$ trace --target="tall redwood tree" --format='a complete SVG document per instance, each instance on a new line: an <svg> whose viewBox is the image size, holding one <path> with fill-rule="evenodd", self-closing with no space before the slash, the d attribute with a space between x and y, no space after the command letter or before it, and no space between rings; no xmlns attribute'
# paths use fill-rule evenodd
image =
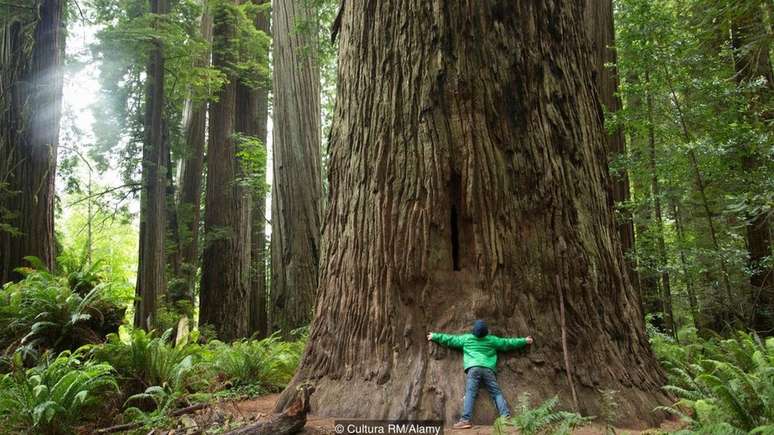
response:
<svg viewBox="0 0 774 435"><path fill-rule="evenodd" d="M144 138L142 157L142 183L140 219L139 253L134 320L134 327L149 329L155 328L157 318L158 300L166 290L166 280L165 271L166 259L165 246L167 215L166 205L167 173L169 162L169 145L166 140L164 115L165 95L165 63L163 45L159 37L151 42L148 58L145 101ZM167 13L167 0L150 0L150 14L161 15Z"/></svg>
<svg viewBox="0 0 774 435"><path fill-rule="evenodd" d="M520 392L530 392L540 400L558 394L565 405L599 416L599 389L619 390L619 419L630 425L659 419L650 411L666 401L659 388L665 379L649 347L636 295L628 281L606 190L608 183L601 108L594 95L581 0L529 2L463 0L458 2L385 0L378 2L345 2L341 16L337 105L331 134L330 197L322 246L320 284L309 342L297 374L279 402L281 409L300 382L309 381L318 386L311 403L318 414L360 417L431 417L452 421L458 418L465 386L460 354L425 341L427 331L466 332L475 318L486 318L497 335L534 335L537 343L525 353L502 354L498 379L512 403ZM475 419L491 422L495 414L488 397L480 395Z"/></svg>
<svg viewBox="0 0 774 435"><path fill-rule="evenodd" d="M238 29L237 2L229 0L221 0L213 10L213 66L221 70L226 76L226 81L218 94L217 100L209 104L209 139L207 155L207 172L205 218L205 245L203 251L200 293L200 311L199 324L212 326L220 339L229 340L249 336L249 300L251 236L249 191L240 179L244 173L237 155L236 131L236 111L238 75L235 67L239 60L239 51L235 45Z"/></svg>
<svg viewBox="0 0 774 435"><path fill-rule="evenodd" d="M27 265L22 258L35 255L47 268L53 268L55 259L54 215L55 178L61 114L63 81L62 72L65 44L64 13L66 0L43 0L35 3L35 9L17 19L5 21L0 38L0 58L2 62L0 92L0 284L20 278L13 269ZM36 21L33 27L22 21L31 17Z"/></svg>
<svg viewBox="0 0 774 435"><path fill-rule="evenodd" d="M271 327L286 331L309 324L317 287L320 239L320 208L322 191L320 141L320 81L317 60L317 17L311 4L305 0L276 0L272 7L273 39L273 155L272 224L271 261Z"/></svg>

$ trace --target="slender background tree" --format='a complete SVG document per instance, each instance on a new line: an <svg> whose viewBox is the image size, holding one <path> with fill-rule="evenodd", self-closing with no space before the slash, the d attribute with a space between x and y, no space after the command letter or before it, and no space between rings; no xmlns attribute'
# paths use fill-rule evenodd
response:
<svg viewBox="0 0 774 435"><path fill-rule="evenodd" d="M265 169L266 161L262 160L261 170L257 171L257 179L252 194L252 212L251 257L252 265L250 287L250 330L259 337L265 337L268 333L267 261L269 257L267 253L266 226L266 194L268 190L266 183ZM251 135L260 142L261 153L266 156L266 145L268 136L269 94L271 84L269 80L263 80L253 89L242 91L245 95L249 95L251 113L253 117L252 125L248 130ZM264 9L271 3L265 0L255 2L263 8L256 16L254 23L257 30L269 36L270 32L270 12ZM268 64L268 50L262 62Z"/></svg>
<svg viewBox="0 0 774 435"><path fill-rule="evenodd" d="M201 200L204 175L205 152L206 144L207 100L196 101L192 96L186 103L184 119L184 147L179 179L179 195L177 199L178 251L181 276L176 284L177 288L171 288L170 302L187 301L192 309L195 302L194 294L199 260L199 228L201 224ZM201 36L208 44L212 44L212 17L208 2L203 0L200 27ZM194 66L209 67L211 54L208 49L201 57L195 60Z"/></svg>
<svg viewBox="0 0 774 435"><path fill-rule="evenodd" d="M167 226L167 172L170 164L166 128L167 124L164 118L165 92L165 56L162 38L153 38L149 52L146 83L145 108L145 136L142 155L142 191L141 195L139 259L134 318L134 327L153 329L156 323L159 298L166 293L166 257L165 246ZM150 11L158 29L159 22L168 11L167 0L150 0Z"/></svg>
<svg viewBox="0 0 774 435"><path fill-rule="evenodd" d="M235 116L238 80L236 66L239 60L239 52L234 43L238 30L238 11L235 3L225 0L218 3L214 10L213 51L213 65L226 75L226 81L219 93L217 101L210 104L209 145L207 159L207 200L205 218L205 243L202 262L200 325L212 325L220 338L228 340L248 336L249 307L250 253L250 200L248 192L238 179L241 174L241 166L237 156Z"/></svg>
<svg viewBox="0 0 774 435"><path fill-rule="evenodd" d="M272 14L274 44L273 55L273 143L272 232L271 255L271 325L274 330L281 329L286 333L309 323L318 282L322 183L320 144L320 76L317 58L317 16L312 4L304 0L279 0L273 3Z"/></svg>

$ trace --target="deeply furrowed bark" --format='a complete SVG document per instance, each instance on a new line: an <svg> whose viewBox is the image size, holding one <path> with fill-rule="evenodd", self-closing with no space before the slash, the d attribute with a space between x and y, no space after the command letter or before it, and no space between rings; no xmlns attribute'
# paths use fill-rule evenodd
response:
<svg viewBox="0 0 774 435"><path fill-rule="evenodd" d="M55 260L54 211L56 165L60 126L62 98L62 66L64 57L65 35L63 16L66 1L62 0L45 0L37 4L37 21L32 32L31 54L24 53L28 37L21 22L5 23L0 40L0 58L2 62L0 95L0 284L22 278L13 269L29 265L22 258L35 255L48 269L53 269ZM10 225L15 232L8 231L2 225Z"/></svg>
<svg viewBox="0 0 774 435"><path fill-rule="evenodd" d="M234 138L235 128L235 111L237 88L237 77L233 67L238 59L236 51L232 45L236 34L234 4L224 3L213 11L214 22L213 35L213 65L227 74L227 81L219 93L218 100L210 104L209 141L207 159L207 183L205 217L205 243L202 259L202 273L200 291L200 315L199 324L212 326L220 339L231 340L248 336L249 303L250 257L250 199L248 191L239 178L242 174Z"/></svg>
<svg viewBox="0 0 774 435"><path fill-rule="evenodd" d="M311 405L317 414L345 417L392 418L439 418L451 423L459 414L465 385L460 354L426 342L427 331L465 332L475 318L487 318L494 333L507 336L533 334L537 343L526 352L501 354L498 377L507 397L513 402L517 393L530 392L538 400L558 394L566 407L571 402L560 330L562 310L566 326L567 357L581 413L600 415L599 389L619 390L619 421L630 426L659 420L652 408L666 401L660 390L664 378L646 338L638 300L626 278L624 261L615 239L615 225L607 193L605 134L592 86L588 46L584 35L582 1L560 0L546 2L387 0L377 2L346 2L341 18L337 106L331 135L330 198L324 234L319 292L308 345L295 378L278 403L281 409L298 384L308 379L317 386ZM486 397L478 400L474 421L491 423L496 413Z"/></svg>
<svg viewBox="0 0 774 435"><path fill-rule="evenodd" d="M607 112L614 113L620 110L622 105L618 94L617 57L615 49L615 38L612 0L587 0L585 6L585 22L591 46L592 75L601 103ZM617 223L617 228L622 250L626 256L627 274L632 284L636 286L638 281L635 262L632 252L634 248L634 227L631 212L623 208ZM625 168L615 174L611 174L611 182L610 191L614 205L619 205L630 200L630 189L628 173ZM608 133L606 142L609 159L613 160L626 155L626 147L623 129L618 128Z"/></svg>
<svg viewBox="0 0 774 435"><path fill-rule="evenodd" d="M289 330L308 324L311 316L318 279L321 185L319 68L316 57L317 44L316 13L305 0L279 0L274 2L273 12L273 164L271 270L271 325L273 330L282 329L286 334Z"/></svg>
<svg viewBox="0 0 774 435"><path fill-rule="evenodd" d="M137 280L135 292L137 298L135 304L134 327L149 329L154 328L156 323L158 299L165 292L166 286L165 268L166 210L166 194L168 158L169 154L164 127L163 113L165 104L164 71L165 62L163 48L160 40L155 40L149 54L146 81L145 126L145 137L143 146L141 207L140 213L139 256ZM167 0L150 0L150 13L161 15L167 12Z"/></svg>

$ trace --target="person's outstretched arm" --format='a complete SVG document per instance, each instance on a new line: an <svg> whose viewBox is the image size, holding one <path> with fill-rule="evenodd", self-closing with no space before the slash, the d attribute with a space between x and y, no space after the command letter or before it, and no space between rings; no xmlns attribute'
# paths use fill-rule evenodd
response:
<svg viewBox="0 0 774 435"><path fill-rule="evenodd" d="M492 340L497 351L507 351L520 348L533 343L533 338L530 336L525 337L503 338L495 336L492 336Z"/></svg>
<svg viewBox="0 0 774 435"><path fill-rule="evenodd" d="M443 333L432 332L427 334L428 341L432 341L444 346L455 349L462 349L464 342L464 336L462 335L443 334Z"/></svg>

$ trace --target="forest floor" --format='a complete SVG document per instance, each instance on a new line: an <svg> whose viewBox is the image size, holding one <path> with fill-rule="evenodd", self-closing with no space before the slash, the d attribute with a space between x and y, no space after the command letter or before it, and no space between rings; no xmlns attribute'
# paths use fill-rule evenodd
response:
<svg viewBox="0 0 774 435"><path fill-rule="evenodd" d="M221 415L225 415L227 420L235 423L241 421L245 423L271 415L279 394L271 394L247 400L221 402L217 407ZM307 424L302 434L311 435L334 435L334 418L321 417L310 414L307 419ZM614 432L618 435L639 435L668 433L673 432L681 428L680 423L675 421L666 421L658 428L642 430L618 429ZM447 435L488 435L493 433L493 426L477 425L473 429L463 430L455 430L450 427L445 427L443 433ZM574 430L573 435L594 435L606 433L603 426L594 424Z"/></svg>

